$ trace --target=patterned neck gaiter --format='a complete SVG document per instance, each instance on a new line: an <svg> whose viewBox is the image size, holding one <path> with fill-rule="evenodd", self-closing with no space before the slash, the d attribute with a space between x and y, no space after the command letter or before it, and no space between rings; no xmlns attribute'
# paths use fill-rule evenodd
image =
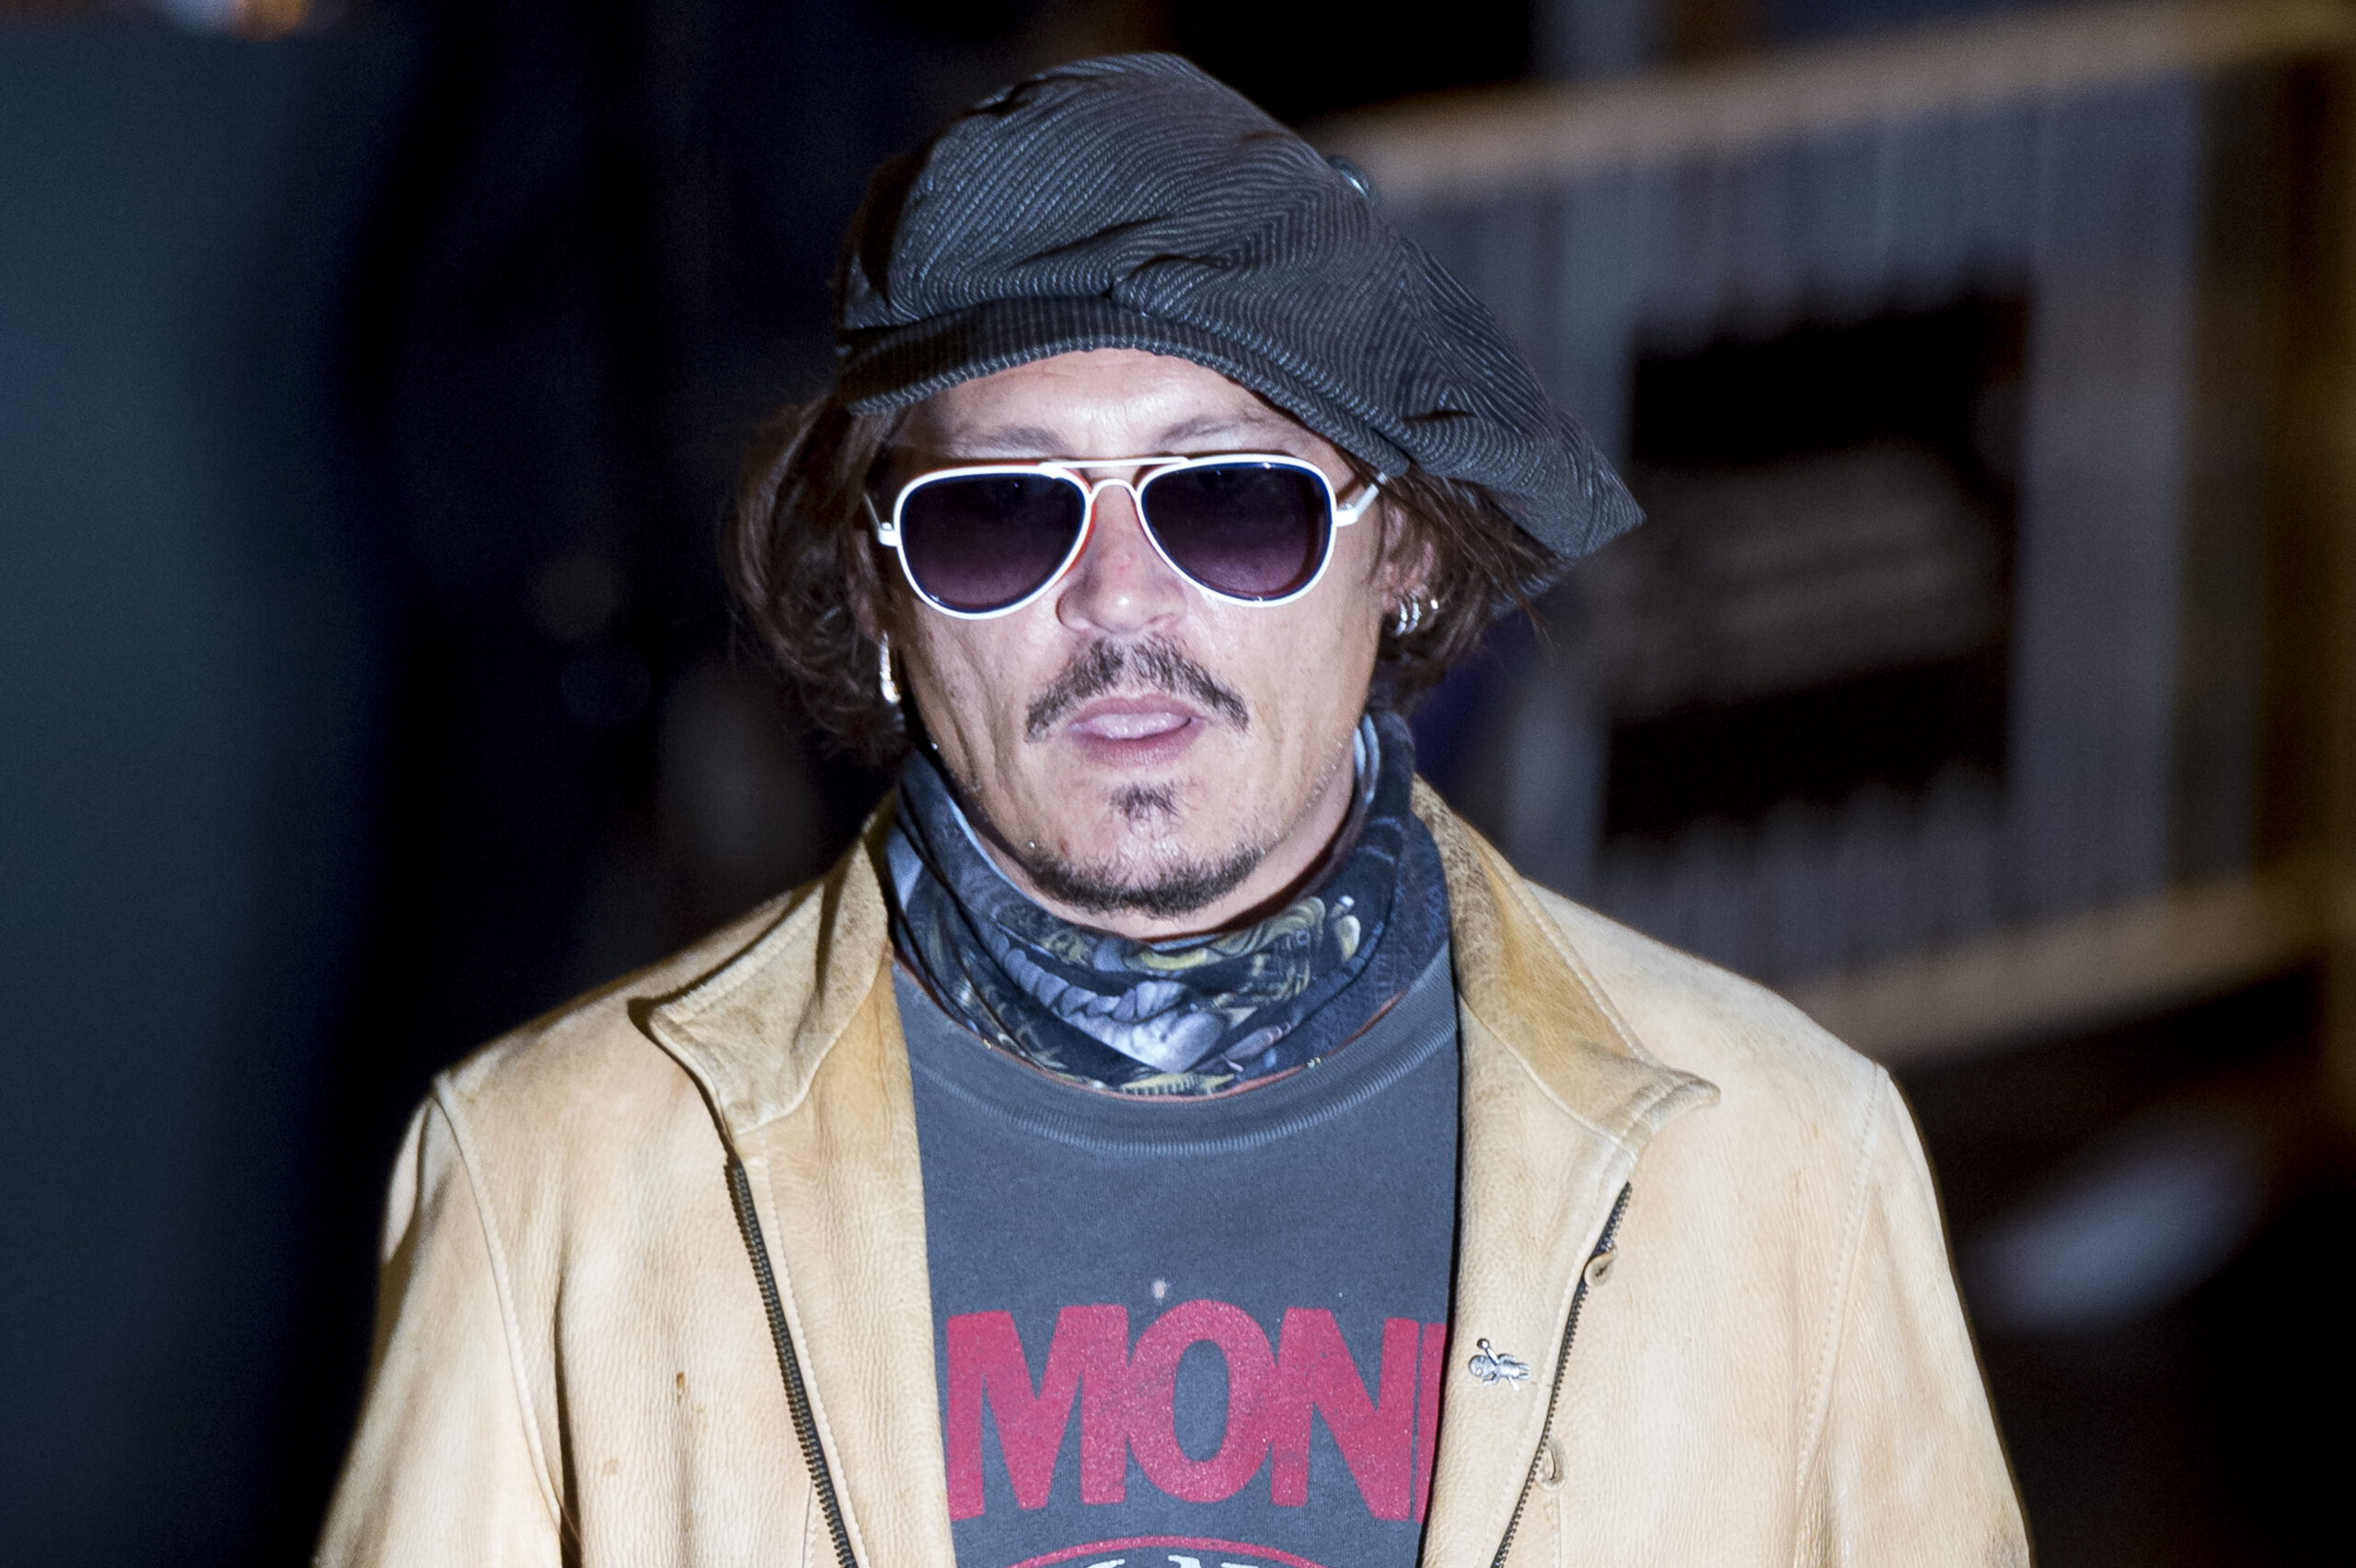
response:
<svg viewBox="0 0 2356 1568"><path fill-rule="evenodd" d="M920 748L901 768L898 810L888 842L897 951L943 1008L990 1043L1057 1079L1095 1090L1146 1096L1206 1096L1263 1082L1300 1068L1352 1040L1421 975L1447 941L1447 903L1438 847L1410 808L1414 745L1404 721L1387 713L1360 722L1355 804L1323 870L1283 909L1248 927L1160 943L1136 940L1060 920L1017 890L985 852L938 765Z"/></svg>

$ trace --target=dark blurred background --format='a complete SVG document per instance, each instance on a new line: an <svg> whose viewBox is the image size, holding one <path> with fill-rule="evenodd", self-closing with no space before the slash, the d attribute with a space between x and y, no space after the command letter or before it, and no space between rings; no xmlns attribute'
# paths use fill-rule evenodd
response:
<svg viewBox="0 0 2356 1568"><path fill-rule="evenodd" d="M0 4L0 1557L48 1565L299 1562L307 1554L364 1374L380 1184L429 1076L491 1035L665 951L826 864L882 788L799 726L735 630L712 558L741 444L769 410L824 384L827 271L867 171L962 103L1029 68L1114 48L1175 47L1371 170L1392 213L1487 299L1631 475L1654 519L1497 636L1416 718L1426 771L1534 875L1784 989L1901 1077L1937 1163L1984 1358L2045 1563L2348 1562L2352 1352L2336 1262L2356 1232L2356 283L2347 58L2356 17L2335 2L2025 7L1967 0L1463 0L1441 9L1301 0L508 0L500 6L315 0Z"/></svg>

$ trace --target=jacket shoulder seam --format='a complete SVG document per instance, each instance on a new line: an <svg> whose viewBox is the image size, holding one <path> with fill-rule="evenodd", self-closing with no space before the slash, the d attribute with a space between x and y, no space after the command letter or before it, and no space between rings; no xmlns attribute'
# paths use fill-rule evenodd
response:
<svg viewBox="0 0 2356 1568"><path fill-rule="evenodd" d="M1851 1192L1837 1269L1837 1291L1819 1350L1819 1366L1810 1388L1807 1420L1794 1481L1796 1502L1804 1514L1808 1478L1817 1470L1830 1414L1831 1396L1863 1251L1863 1241L1871 1196L1873 1156L1884 1134L1892 1089L1886 1067L1875 1066L1871 1091L1865 1098L1864 1124L1856 1146Z"/></svg>
<svg viewBox="0 0 2356 1568"><path fill-rule="evenodd" d="M511 1385L527 1448L551 1524L562 1533L569 1526L544 1450L523 1352L521 1322L515 1305L507 1253L477 1155L471 1132L456 1106L447 1073L436 1078L433 1096L449 1128L484 1239L510 1366Z"/></svg>

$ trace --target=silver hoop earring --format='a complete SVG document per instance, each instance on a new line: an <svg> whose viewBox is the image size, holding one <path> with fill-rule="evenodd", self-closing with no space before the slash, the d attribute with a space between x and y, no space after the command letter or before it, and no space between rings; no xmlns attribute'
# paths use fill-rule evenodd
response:
<svg viewBox="0 0 2356 1568"><path fill-rule="evenodd" d="M1420 627L1425 615L1425 605L1421 596L1414 596L1401 602L1394 614L1392 629L1395 636L1403 637L1411 634Z"/></svg>
<svg viewBox="0 0 2356 1568"><path fill-rule="evenodd" d="M879 638L878 670L878 684L881 694L887 704L895 708L902 702L902 694L893 675L891 648L888 634L881 634Z"/></svg>

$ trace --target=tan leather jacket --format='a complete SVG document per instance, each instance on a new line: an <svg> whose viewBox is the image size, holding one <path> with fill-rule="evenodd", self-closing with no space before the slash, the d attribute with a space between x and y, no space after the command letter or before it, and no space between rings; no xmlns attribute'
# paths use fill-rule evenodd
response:
<svg viewBox="0 0 2356 1568"><path fill-rule="evenodd" d="M441 1078L412 1126L391 1187L373 1384L319 1551L325 1563L952 1566L915 1123L872 836L830 874L671 961L497 1042ZM2024 1564L2024 1528L1954 1287L1933 1186L1908 1113L1888 1078L1772 995L1533 887L1418 786L1446 863L1462 1030L1461 1257L1424 1562L1434 1568L1582 1564ZM1527 1383L1479 1381L1466 1365L1478 1338L1530 1364ZM1598 1251L1623 1186L1632 1192L1610 1251Z"/></svg>

